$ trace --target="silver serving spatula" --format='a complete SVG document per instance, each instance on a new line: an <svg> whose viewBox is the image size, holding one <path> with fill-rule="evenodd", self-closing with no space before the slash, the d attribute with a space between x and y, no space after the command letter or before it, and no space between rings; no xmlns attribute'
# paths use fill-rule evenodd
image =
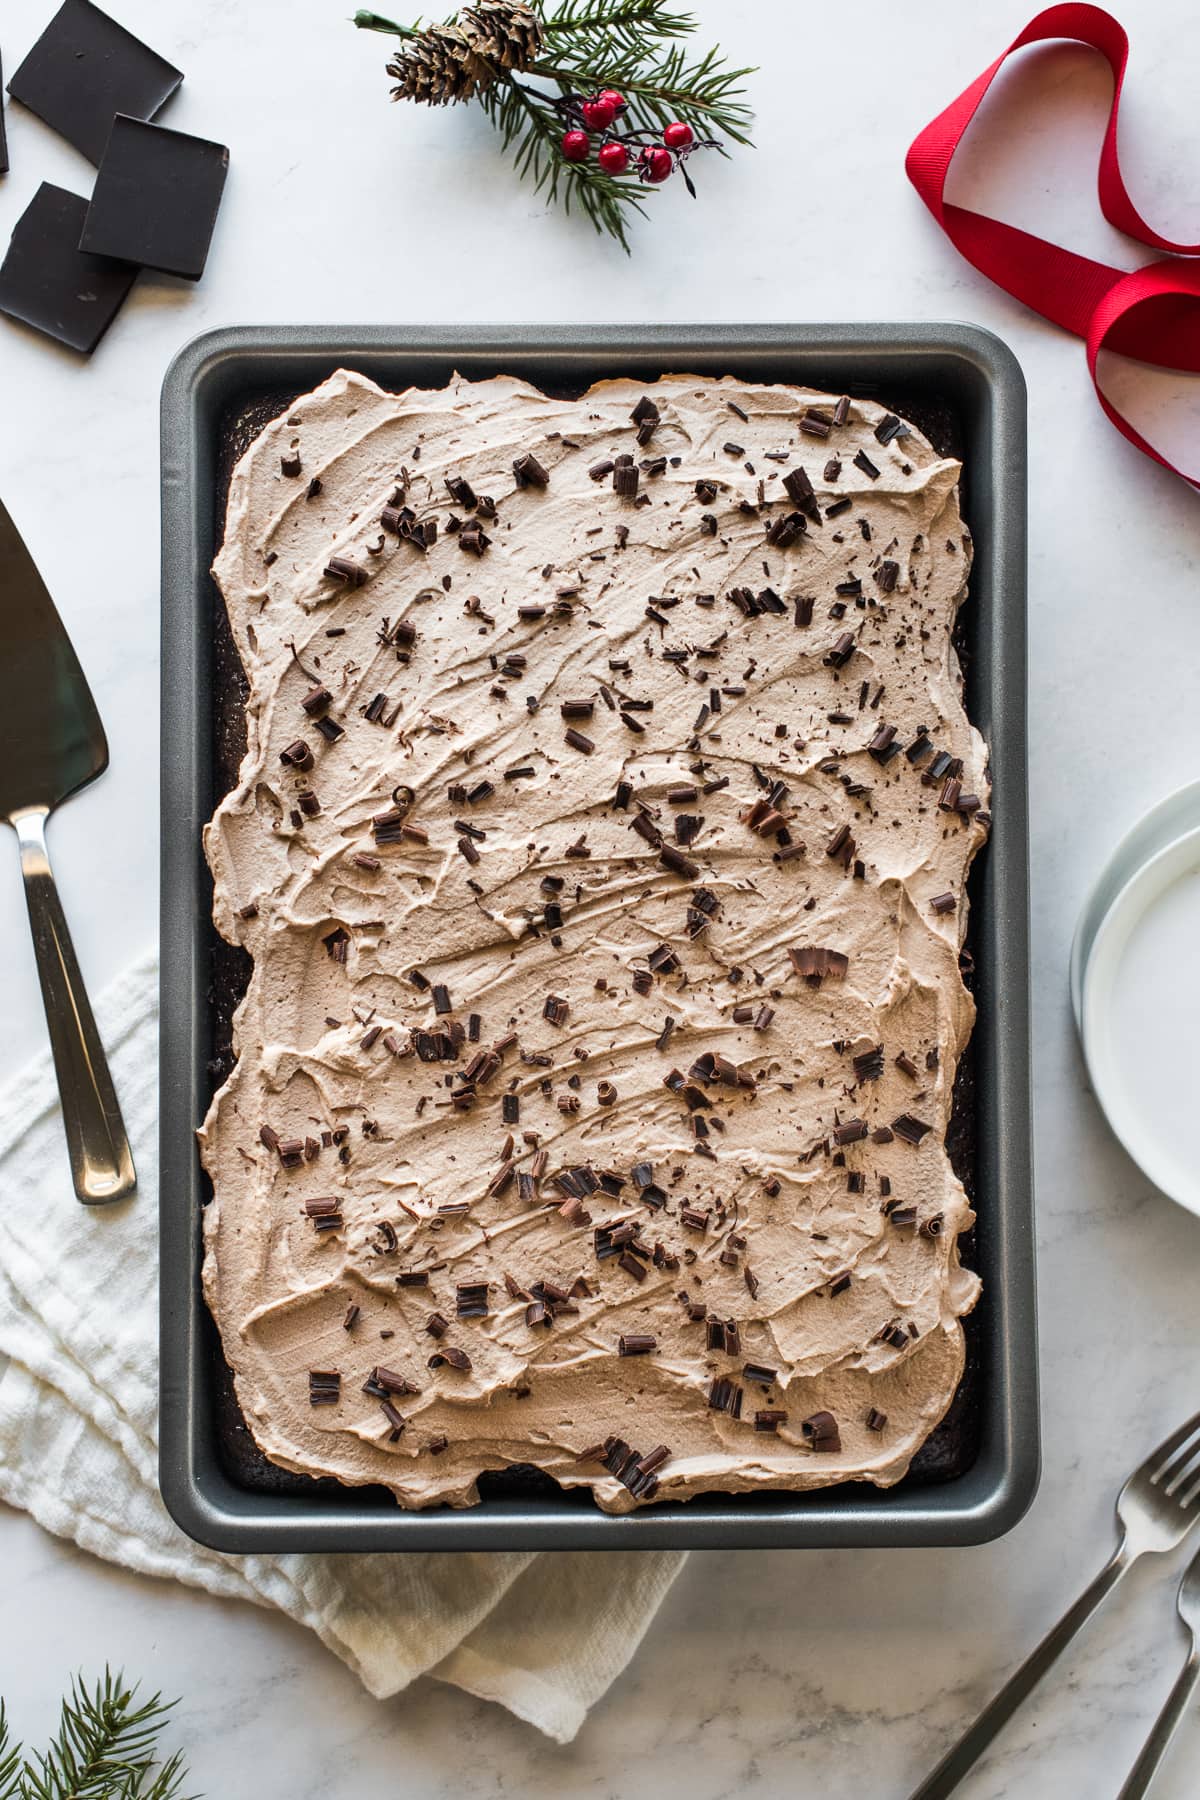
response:
<svg viewBox="0 0 1200 1800"><path fill-rule="evenodd" d="M91 1206L124 1199L134 1191L136 1178L124 1124L54 882L45 841L45 822L54 808L105 770L108 760L106 737L79 662L37 569L4 506L0 502L0 673L4 698L0 713L0 814L17 832L30 922L60 1094L73 1182L78 1200Z"/></svg>

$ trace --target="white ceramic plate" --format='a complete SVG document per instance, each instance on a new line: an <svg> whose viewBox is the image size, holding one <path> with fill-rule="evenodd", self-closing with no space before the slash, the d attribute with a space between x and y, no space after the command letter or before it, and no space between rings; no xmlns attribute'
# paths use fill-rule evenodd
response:
<svg viewBox="0 0 1200 1800"><path fill-rule="evenodd" d="M1200 819L1200 783L1195 783L1164 800L1132 829L1113 854L1082 911L1072 951L1070 990L1084 1055L1099 1103L1127 1152L1168 1196L1200 1215L1200 1159L1195 1148L1200 1096Z"/></svg>

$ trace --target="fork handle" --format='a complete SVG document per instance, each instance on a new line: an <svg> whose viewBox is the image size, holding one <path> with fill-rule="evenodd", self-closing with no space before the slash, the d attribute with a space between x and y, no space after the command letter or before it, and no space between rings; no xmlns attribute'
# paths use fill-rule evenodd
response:
<svg viewBox="0 0 1200 1800"><path fill-rule="evenodd" d="M56 889L45 840L45 808L29 808L9 817L18 835L26 899L58 1085L73 1185L78 1199L89 1206L126 1199L134 1191L136 1180L129 1144L101 1042Z"/></svg>
<svg viewBox="0 0 1200 1800"><path fill-rule="evenodd" d="M1002 1728L1135 1560L1123 1539L1114 1555L1071 1607L1031 1653L975 1721L944 1756L931 1774L911 1795L909 1800L942 1800L951 1793L979 1759Z"/></svg>
<svg viewBox="0 0 1200 1800"><path fill-rule="evenodd" d="M1156 1720L1142 1750L1118 1796L1118 1800L1139 1800L1146 1794L1154 1775L1185 1712L1192 1695L1200 1681L1200 1659L1193 1639L1191 1652Z"/></svg>

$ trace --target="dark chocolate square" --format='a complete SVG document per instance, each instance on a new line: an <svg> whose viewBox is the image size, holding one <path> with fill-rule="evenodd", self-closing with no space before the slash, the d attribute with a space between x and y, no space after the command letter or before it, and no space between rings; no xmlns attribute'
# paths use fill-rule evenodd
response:
<svg viewBox="0 0 1200 1800"><path fill-rule="evenodd" d="M223 145L118 114L99 171L79 246L82 250L195 280L203 273L228 168L229 152Z"/></svg>
<svg viewBox="0 0 1200 1800"><path fill-rule="evenodd" d="M81 252L78 247L88 202L76 194L44 182L14 228L10 245L0 270L0 310L84 353L91 353L118 311L138 274L134 266Z"/></svg>
<svg viewBox="0 0 1200 1800"><path fill-rule="evenodd" d="M151 119L184 79L181 73L88 0L66 0L9 82L9 93L29 108L97 165L105 150L114 116L119 112L141 119Z"/></svg>
<svg viewBox="0 0 1200 1800"><path fill-rule="evenodd" d="M9 165L4 110L2 81L3 81L2 65L0 65L0 174L8 173Z"/></svg>

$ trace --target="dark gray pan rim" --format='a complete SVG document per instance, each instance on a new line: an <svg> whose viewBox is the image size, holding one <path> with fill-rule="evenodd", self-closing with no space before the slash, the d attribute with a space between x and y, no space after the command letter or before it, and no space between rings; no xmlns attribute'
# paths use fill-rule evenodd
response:
<svg viewBox="0 0 1200 1800"><path fill-rule="evenodd" d="M172 1516L193 1539L226 1552L421 1550L810 1548L960 1545L990 1541L1013 1527L1033 1500L1040 1468L1031 1121L1026 733L1026 425L1024 380L1014 355L997 337L970 324L227 327L187 344L167 371L162 396L162 804L160 1212L160 1487ZM365 1503L352 1488L308 1498L246 1492L227 1477L217 1459L201 1332L201 1175L193 1135L208 1098L204 1065L206 888L199 831L210 810L207 612L211 602L216 425L222 409L239 391L310 387L344 364L392 387L440 384L454 367L471 376L506 371L546 384L682 370L799 382L863 394L923 389L952 399L964 423L975 553L971 623L971 710L989 742L998 800L991 843L982 865L977 1048L979 1264L987 1297L979 1319L986 1378L979 1457L962 1477L939 1485L872 1490L860 1484L807 1494L703 1497L615 1518L558 1497L489 1500L473 1509L408 1512Z"/></svg>

